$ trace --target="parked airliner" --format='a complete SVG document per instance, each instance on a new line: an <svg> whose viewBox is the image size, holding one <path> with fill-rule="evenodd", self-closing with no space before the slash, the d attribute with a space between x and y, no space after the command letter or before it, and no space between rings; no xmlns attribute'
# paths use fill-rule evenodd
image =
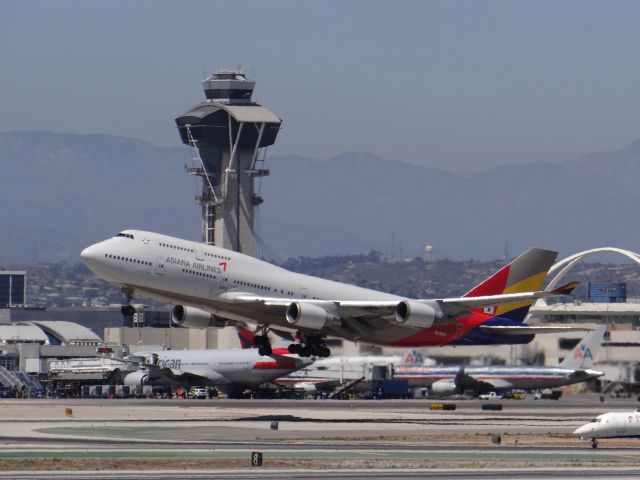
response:
<svg viewBox="0 0 640 480"><path fill-rule="evenodd" d="M255 386L281 377L311 364L313 360L292 355L285 349L273 349L271 356L262 356L254 349L165 350L145 352L128 359L128 363L140 364L140 369L125 376L124 381L125 385L144 385L205 386L225 387L226 391L236 391L244 387Z"/></svg>
<svg viewBox="0 0 640 480"><path fill-rule="evenodd" d="M292 272L246 255L217 247L145 231L125 230L113 237L84 249L81 256L86 265L100 277L121 288L130 300L134 294L174 302L173 319L177 325L198 328L222 324L230 320L258 324L263 330L254 339L262 354L271 354L271 346L266 335L270 328L299 332L301 342L289 345L289 351L304 356L328 356L330 352L323 339L328 335L355 341L395 347L529 343L537 333L572 330L572 327L530 326L522 323L525 313L534 299L556 293L538 291L558 253L533 247L460 298L416 300Z"/></svg>
<svg viewBox="0 0 640 480"><path fill-rule="evenodd" d="M411 387L430 387L433 395L442 396L471 392L476 395L493 391L527 390L552 388L579 383L598 378L605 373L591 369L595 356L603 341L606 325L600 325L582 339L568 356L557 366L522 366L506 365L484 366L454 366L397 365L394 369L394 379L406 379Z"/></svg>

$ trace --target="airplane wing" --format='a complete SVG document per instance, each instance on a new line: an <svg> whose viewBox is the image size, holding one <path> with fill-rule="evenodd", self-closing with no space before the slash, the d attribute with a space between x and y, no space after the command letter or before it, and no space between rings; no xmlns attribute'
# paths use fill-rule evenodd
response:
<svg viewBox="0 0 640 480"><path fill-rule="evenodd" d="M319 307L335 318L346 321L348 327L349 319L365 319L381 318L391 321L396 324L401 323L406 327L420 329L429 326L422 323L406 322L394 322L400 308L404 307L427 314L432 313L434 322L442 324L455 322L455 317L462 316L469 314L471 310L503 304L514 303L551 296L559 296L556 292L533 291L529 292L471 297L463 297L426 300L412 300L399 298L395 300L317 300L258 296L252 293L238 292L229 292L224 295L224 301L229 302L262 305L269 307L281 307L286 308L294 304L303 308L307 305L314 305Z"/></svg>
<svg viewBox="0 0 640 480"><path fill-rule="evenodd" d="M385 311L392 313L402 299L394 300L383 300L379 301L365 300L352 301L348 300L315 300L256 296L255 294L240 292L225 293L225 301L262 303L268 306L287 306L294 302L317 303L332 303L343 308L375 312L379 314ZM431 300L410 300L417 302L425 303L436 302L444 306L455 306L470 309L480 308L499 304L519 302L525 300L533 300L546 297L563 295L556 292L534 291L536 292L526 292L486 296L447 298Z"/></svg>
<svg viewBox="0 0 640 480"><path fill-rule="evenodd" d="M454 379L456 387L463 392L468 390L472 390L476 396L477 395L494 391L499 391L510 390L514 388L512 383L503 379L493 379L489 378L481 379L476 378L472 375L468 374L462 367Z"/></svg>

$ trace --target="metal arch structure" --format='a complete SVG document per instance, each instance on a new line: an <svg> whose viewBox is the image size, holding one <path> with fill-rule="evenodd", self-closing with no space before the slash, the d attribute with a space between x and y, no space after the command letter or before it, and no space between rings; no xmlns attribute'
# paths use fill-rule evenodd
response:
<svg viewBox="0 0 640 480"><path fill-rule="evenodd" d="M603 253L611 253L621 255L640 265L640 255L634 252L614 247L599 247L574 254L556 263L549 269L548 276L553 278L545 290L549 291L555 289L567 273L579 263L588 257Z"/></svg>

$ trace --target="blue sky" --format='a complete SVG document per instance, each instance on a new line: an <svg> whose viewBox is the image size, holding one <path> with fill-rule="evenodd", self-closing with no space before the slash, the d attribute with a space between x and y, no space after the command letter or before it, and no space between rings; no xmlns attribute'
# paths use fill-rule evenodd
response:
<svg viewBox="0 0 640 480"><path fill-rule="evenodd" d="M298 1L75 1L0 1L0 131L43 129L79 133L107 133L141 138L162 146L180 143L172 120L203 98L200 82L206 72L240 63L257 78L255 98L283 118L283 130L270 154L297 154L323 159L344 151L368 151L387 158L457 171L484 170L498 165L540 160L560 161L593 151L616 150L640 138L640 65L638 61L640 2L546 1L421 1L381 2L365 0L312 2Z"/></svg>

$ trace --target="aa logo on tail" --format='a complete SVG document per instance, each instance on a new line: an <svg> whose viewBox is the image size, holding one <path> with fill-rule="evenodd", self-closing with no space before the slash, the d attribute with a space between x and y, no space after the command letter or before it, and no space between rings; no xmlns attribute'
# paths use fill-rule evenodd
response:
<svg viewBox="0 0 640 480"><path fill-rule="evenodd" d="M422 355L419 351L413 350L412 350L408 352L407 353L404 358L404 363L407 364L422 364L424 360Z"/></svg>
<svg viewBox="0 0 640 480"><path fill-rule="evenodd" d="M579 348L574 349L574 358L577 359L589 359L594 360L593 357L591 350L585 345L579 345Z"/></svg>

